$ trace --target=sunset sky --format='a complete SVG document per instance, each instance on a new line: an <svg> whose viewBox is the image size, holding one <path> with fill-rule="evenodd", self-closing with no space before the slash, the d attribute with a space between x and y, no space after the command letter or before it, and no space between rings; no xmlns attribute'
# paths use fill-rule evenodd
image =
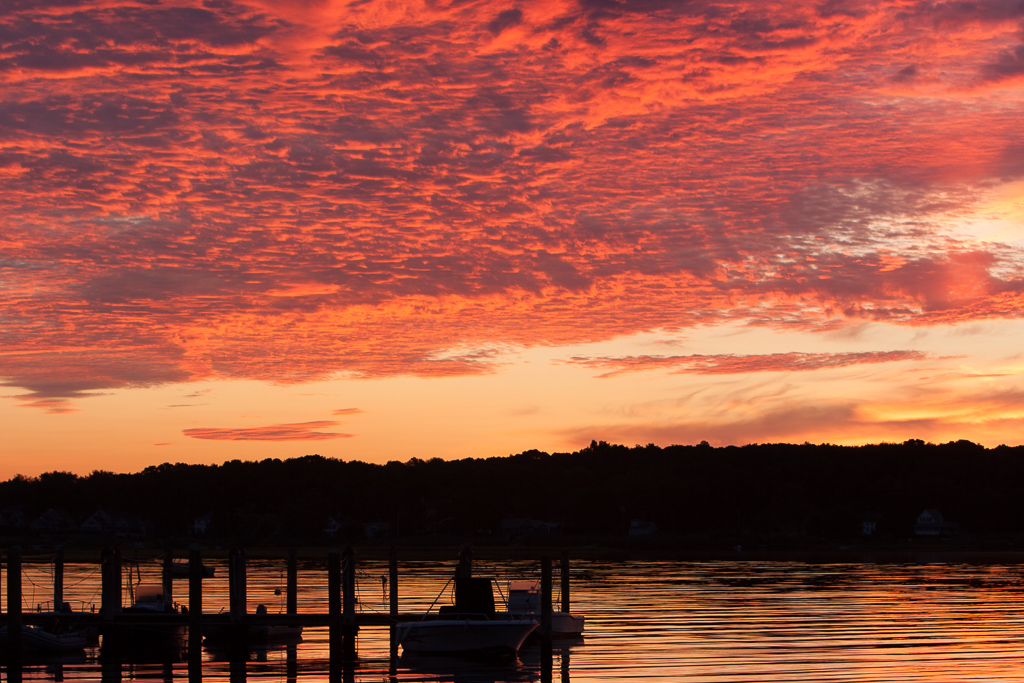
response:
<svg viewBox="0 0 1024 683"><path fill-rule="evenodd" d="M1024 6L1020 0L707 2L696 0L424 0L5 0L0 9L0 478L52 471L136 471L158 463L323 456L369 461L502 456L527 450L571 451L598 440L627 444L863 443L968 439L988 446L1024 444Z"/></svg>

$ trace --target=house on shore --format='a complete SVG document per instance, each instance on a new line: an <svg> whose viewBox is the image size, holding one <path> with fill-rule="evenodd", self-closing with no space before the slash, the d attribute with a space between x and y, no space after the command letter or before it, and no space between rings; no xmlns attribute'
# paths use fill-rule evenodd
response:
<svg viewBox="0 0 1024 683"><path fill-rule="evenodd" d="M958 531L958 525L945 519L941 512L936 509L926 509L918 515L914 528L914 532L916 536L925 537L938 537L955 535Z"/></svg>

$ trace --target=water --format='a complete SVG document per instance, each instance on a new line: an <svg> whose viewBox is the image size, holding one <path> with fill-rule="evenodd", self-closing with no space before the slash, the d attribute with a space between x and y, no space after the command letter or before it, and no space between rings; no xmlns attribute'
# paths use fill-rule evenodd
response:
<svg viewBox="0 0 1024 683"><path fill-rule="evenodd" d="M548 670L540 645L526 645L515 662L494 664L444 659L390 661L387 629L363 628L358 639L358 662L331 671L326 629L306 629L303 641L295 646L253 650L245 661L231 661L216 651L203 650L202 680L212 682L233 681L551 681L574 682L635 680L712 682L797 681L1024 681L1024 587L1021 568L1015 565L929 564L818 564L767 562L609 562L576 560L572 566L572 608L588 617L583 641L555 644ZM123 664L107 661L94 649L78 661L28 665L21 671L22 679L48 681L189 680L188 666L184 661ZM398 574L401 612L424 611L442 591L454 563L401 562ZM248 609L262 603L272 612L284 609L284 563L250 561L248 567ZM387 613L384 562L361 561L357 578L360 610ZM326 572L323 563L299 567L299 612L327 612ZM98 566L71 564L65 568L65 595L74 603L99 604ZM512 579L539 578L539 561L489 563L477 559L475 574L496 576L503 587ZM49 600L52 589L48 565L26 564L24 572L25 610ZM216 578L204 580L204 609L209 612L227 608L227 567L219 564ZM159 566L155 563L139 567L142 580L159 581ZM187 580L175 583L175 599L187 603Z"/></svg>

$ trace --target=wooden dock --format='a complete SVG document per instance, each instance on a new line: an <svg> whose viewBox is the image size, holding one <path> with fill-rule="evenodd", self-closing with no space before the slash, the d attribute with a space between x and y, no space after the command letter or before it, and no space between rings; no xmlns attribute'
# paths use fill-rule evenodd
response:
<svg viewBox="0 0 1024 683"><path fill-rule="evenodd" d="M393 550L388 563L389 613L357 612L355 585L356 555L350 547L328 552L327 563L328 612L324 613L299 613L297 607L297 560L294 551L289 553L286 562L286 610L278 614L255 614L246 612L246 558L243 550L230 550L228 586L229 608L227 612L207 613L203 612L203 565L201 551L192 549L189 554L189 597L187 609L171 613L133 613L124 611L122 560L119 549L103 549L100 561L101 587L101 608L96 612L75 612L67 615L81 626L95 626L101 635L133 627L187 627L189 655L201 652L204 627L213 626L242 634L257 626L329 627L331 657L355 658L355 634L362 627L391 628L394 649L394 627L398 622L418 620L423 614L399 613L398 561ZM6 552L6 612L0 612L0 624L7 625L6 649L8 656L22 652L22 625L44 625L63 615L57 611L64 602L64 554L58 551L54 560L53 612L24 611L22 607L22 552L16 546ZM552 563L550 555L543 555L542 563L540 634L550 643L552 603ZM173 597L173 555L168 551L163 558L162 577L165 596ZM562 554L561 610L569 612L569 576L567 555ZM457 575L472 576L472 553L466 548L460 555Z"/></svg>

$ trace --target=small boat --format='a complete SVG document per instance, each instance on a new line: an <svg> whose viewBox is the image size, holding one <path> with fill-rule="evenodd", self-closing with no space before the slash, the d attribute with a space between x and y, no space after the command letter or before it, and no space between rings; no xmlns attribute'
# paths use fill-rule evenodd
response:
<svg viewBox="0 0 1024 683"><path fill-rule="evenodd" d="M204 627L204 645L212 647L257 647L280 643L299 643L302 639L303 627L284 624L214 624ZM256 616L267 615L267 609L264 604L259 604L256 611Z"/></svg>
<svg viewBox="0 0 1024 683"><path fill-rule="evenodd" d="M112 625L103 632L103 647L127 657L147 657L160 653L178 651L184 647L187 634L187 628L181 607L170 599L160 583L141 583L132 586L132 603L122 611L126 615L134 615L130 621Z"/></svg>
<svg viewBox="0 0 1024 683"><path fill-rule="evenodd" d="M396 627L396 641L406 653L414 655L452 655L482 657L514 657L525 640L537 627L537 620L495 611L491 578L460 577L452 579L455 583L455 604L441 607L436 614L428 612L421 620L398 623Z"/></svg>
<svg viewBox="0 0 1024 683"><path fill-rule="evenodd" d="M280 643L297 643L302 641L302 626L246 624L235 625L231 624L218 624L204 627L204 637L203 644L209 647L263 646Z"/></svg>
<svg viewBox="0 0 1024 683"><path fill-rule="evenodd" d="M56 655L80 652L84 650L88 643L86 635L78 631L56 632L34 625L24 625L21 627L22 633L22 648L24 652L42 655ZM0 627L0 646L6 647L8 642L8 626Z"/></svg>
<svg viewBox="0 0 1024 683"><path fill-rule="evenodd" d="M511 614L541 620L541 583L534 581L510 581L508 588L508 609ZM585 620L584 616L561 611L552 611L551 618L551 637L577 637L583 633Z"/></svg>
<svg viewBox="0 0 1024 683"><path fill-rule="evenodd" d="M133 587L134 596L130 607L125 608L125 613L179 614L180 610L179 606L168 598L163 585L158 583L141 583Z"/></svg>

